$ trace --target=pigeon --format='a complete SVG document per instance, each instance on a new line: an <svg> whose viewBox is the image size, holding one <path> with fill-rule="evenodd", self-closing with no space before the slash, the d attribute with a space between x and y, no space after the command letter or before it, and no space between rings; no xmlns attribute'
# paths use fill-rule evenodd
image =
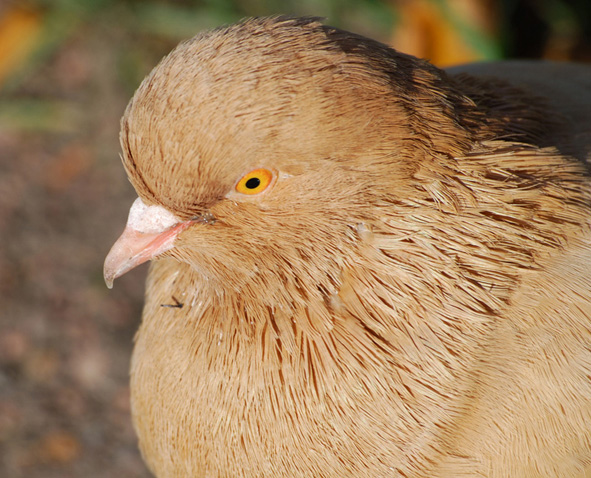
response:
<svg viewBox="0 0 591 478"><path fill-rule="evenodd" d="M136 336L131 367L132 417L144 459L157 478L188 477L395 477L414 478L503 477L591 477L591 66L527 61L472 64L446 71L368 38L329 26L317 18L276 16L249 19L202 33L180 44L141 82L121 121L122 163L137 194L125 228L104 262L106 285L138 265L151 260L141 326Z"/></svg>

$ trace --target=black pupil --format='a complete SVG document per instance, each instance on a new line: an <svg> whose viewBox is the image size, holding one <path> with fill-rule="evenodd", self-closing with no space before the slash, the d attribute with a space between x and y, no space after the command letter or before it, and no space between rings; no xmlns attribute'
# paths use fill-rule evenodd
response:
<svg viewBox="0 0 591 478"><path fill-rule="evenodd" d="M245 184L246 188L251 189L255 189L259 186L261 182L259 178L255 177L251 177L253 178L248 179Z"/></svg>

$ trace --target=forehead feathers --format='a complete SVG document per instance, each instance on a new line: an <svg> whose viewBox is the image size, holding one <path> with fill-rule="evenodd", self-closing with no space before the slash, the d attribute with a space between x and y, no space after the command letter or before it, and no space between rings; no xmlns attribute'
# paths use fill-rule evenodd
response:
<svg viewBox="0 0 591 478"><path fill-rule="evenodd" d="M122 121L122 141L125 165L131 180L139 195L148 203L159 203L181 214L199 213L226 194L243 174L257 167L277 168L288 173L296 173L319 164L319 160L346 160L361 154L372 141L391 144L408 136L408 125L402 112L412 106L403 93L396 95L393 88L403 92L418 88L430 71L421 61L421 68L414 68L414 59L401 55L374 41L322 25L314 19L294 19L275 17L249 20L238 24L203 33L181 44L162 61L142 83L128 107ZM381 147L374 145L372 150L379 152Z"/></svg>

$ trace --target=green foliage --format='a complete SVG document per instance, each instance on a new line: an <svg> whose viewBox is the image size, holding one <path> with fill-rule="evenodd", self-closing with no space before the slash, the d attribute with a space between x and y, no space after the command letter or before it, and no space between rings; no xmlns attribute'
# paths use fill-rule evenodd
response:
<svg viewBox="0 0 591 478"><path fill-rule="evenodd" d="M24 2L13 0L0 14L12 5L39 13L42 23L35 47L19 65L4 79L0 78L0 123L4 123L9 112L15 112L10 126L18 124L25 128L56 129L52 116L55 105L31 107L31 102L46 100L26 98L20 106L17 99L4 99L17 94L29 80L42 73L44 66L71 42L92 33L105 38L104 44L95 48L115 48L115 58L110 66L119 79L126 95L130 95L144 76L158 60L181 40L192 36L201 30L236 21L243 17L279 14L316 16L326 18L327 23L388 42L403 4L389 0L28 0ZM526 2L519 0L499 0L497 5L502 16L497 36L484 33L459 15L448 0L428 0L436 6L440 15L482 59L502 58L504 51L511 51L510 43L514 40L514 35L507 26L514 11ZM588 0L543 0L529 3L552 31L560 35L591 28L591 17L576 13L585 10Z"/></svg>

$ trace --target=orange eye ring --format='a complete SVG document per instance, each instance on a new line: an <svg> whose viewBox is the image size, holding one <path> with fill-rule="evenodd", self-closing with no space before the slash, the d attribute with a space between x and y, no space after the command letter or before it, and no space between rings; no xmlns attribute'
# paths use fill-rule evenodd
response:
<svg viewBox="0 0 591 478"><path fill-rule="evenodd" d="M236 191L243 194L252 195L258 194L266 190L273 180L273 173L267 169L259 168L248 173L239 180L235 187Z"/></svg>

